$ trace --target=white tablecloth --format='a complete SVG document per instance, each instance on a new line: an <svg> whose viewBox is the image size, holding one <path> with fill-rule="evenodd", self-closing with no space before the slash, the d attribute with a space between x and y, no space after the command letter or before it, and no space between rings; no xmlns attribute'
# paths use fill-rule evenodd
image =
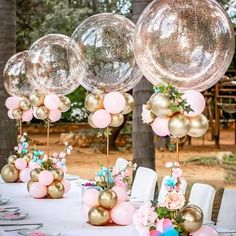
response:
<svg viewBox="0 0 236 236"><path fill-rule="evenodd" d="M67 193L63 199L32 199L27 191L26 184L21 183L9 184L4 183L0 179L0 193L3 198L9 198L10 202L6 206L16 206L21 208L21 210L29 214L26 219L19 221L13 221L16 223L43 223L43 228L40 229L51 232L60 232L62 236L118 236L122 235L127 236L137 236L138 234L132 225L128 226L114 226L98 227L92 226L86 223L82 212L81 187L75 184L72 184L71 191ZM3 233L3 227L0 227L0 236L16 235L16 233ZM0 223L11 223L4 221L0 221Z"/></svg>

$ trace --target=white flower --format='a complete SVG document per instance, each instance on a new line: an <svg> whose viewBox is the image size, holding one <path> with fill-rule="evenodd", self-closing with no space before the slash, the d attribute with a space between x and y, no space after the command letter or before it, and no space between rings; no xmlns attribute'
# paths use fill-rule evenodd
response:
<svg viewBox="0 0 236 236"><path fill-rule="evenodd" d="M150 110L146 107L148 106L144 104L142 107L142 119L143 123L149 124L153 122L154 120L154 118L152 114L151 110Z"/></svg>

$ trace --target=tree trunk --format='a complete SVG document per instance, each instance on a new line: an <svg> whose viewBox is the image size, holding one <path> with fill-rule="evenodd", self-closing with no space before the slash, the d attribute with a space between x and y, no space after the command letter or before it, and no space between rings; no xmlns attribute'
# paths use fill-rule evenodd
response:
<svg viewBox="0 0 236 236"><path fill-rule="evenodd" d="M142 114L142 105L146 103L150 97L153 92L153 88L152 84L143 77L139 84L133 89L133 94L135 102L135 106L133 110L132 136L133 144L133 157L134 161L138 166L142 166L150 168L155 170L155 152L154 137L153 132L150 126L142 123L141 112ZM144 9L152 0L133 0L133 16L132 18L135 23L138 19Z"/></svg>
<svg viewBox="0 0 236 236"><path fill-rule="evenodd" d="M16 4L15 0L0 0L0 33L0 77L1 81L0 86L0 141L0 168L5 164L8 156L13 150L16 143L16 127L15 122L9 119L7 115L7 110L4 105L5 100L8 96L3 86L3 69L7 60L15 53L16 45Z"/></svg>

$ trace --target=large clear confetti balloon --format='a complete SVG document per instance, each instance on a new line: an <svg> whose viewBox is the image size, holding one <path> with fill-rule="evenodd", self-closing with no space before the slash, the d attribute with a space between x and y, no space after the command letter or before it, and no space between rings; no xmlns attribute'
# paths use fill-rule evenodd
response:
<svg viewBox="0 0 236 236"><path fill-rule="evenodd" d="M76 46L82 54L83 60L78 63L78 67L82 67L79 65L84 62L86 66L86 70L84 74L81 75L81 85L88 90L92 92L103 92L120 91L124 92L130 90L139 82L142 77L142 75L135 61L133 49L133 39L135 27L133 23L130 20L123 16L109 13L102 13L90 17L81 23L74 32L72 36L71 44ZM77 73L76 68L72 73L76 75ZM71 62L70 54L69 56L69 62Z"/></svg>
<svg viewBox="0 0 236 236"><path fill-rule="evenodd" d="M38 90L46 94L52 93L60 95L65 95L70 93L76 89L79 85L79 74L75 77L70 76L70 70L68 62L68 51L70 54L72 67L80 60L80 54L75 54L73 50L69 45L70 41L70 38L64 35L58 34L50 34L43 37L38 40L30 47L26 64L27 71L30 83Z"/></svg>
<svg viewBox="0 0 236 236"><path fill-rule="evenodd" d="M235 38L232 24L225 10L214 0L154 0L143 12L137 24L135 34L135 55L139 66L143 73L150 82L155 85L159 83L171 83L178 88L183 90L192 89L200 91L206 90L217 82L225 72L230 64L234 53Z"/></svg>
<svg viewBox="0 0 236 236"><path fill-rule="evenodd" d="M29 82L27 76L25 65L25 61L27 57L27 51L23 51L12 56L8 61L5 66L3 74L3 80L4 86L9 95L16 96L27 96L32 93L34 89L33 88Z"/></svg>

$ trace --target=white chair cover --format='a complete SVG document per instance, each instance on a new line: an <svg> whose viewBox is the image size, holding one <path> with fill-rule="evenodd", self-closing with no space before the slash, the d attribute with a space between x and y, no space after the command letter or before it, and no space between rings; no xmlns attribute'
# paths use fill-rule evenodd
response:
<svg viewBox="0 0 236 236"><path fill-rule="evenodd" d="M206 224L210 223L211 222L212 212L215 195L215 189L211 186L206 184L196 183L192 185L192 187L189 199L189 204L193 204L196 205L202 209L203 213L203 223Z"/></svg>
<svg viewBox="0 0 236 236"><path fill-rule="evenodd" d="M147 168L143 167L139 167L137 170L132 187L131 192L131 199L135 199L140 200L146 202L154 199L154 194L157 181L157 174L154 170Z"/></svg>
<svg viewBox="0 0 236 236"><path fill-rule="evenodd" d="M158 203L164 203L165 201L166 196L168 192L166 189L165 184L166 179L170 176L165 176L163 179L160 190L158 196ZM186 190L187 186L187 184L186 180L182 179L184 180L181 180L180 191L181 194L185 195Z"/></svg>
<svg viewBox="0 0 236 236"><path fill-rule="evenodd" d="M126 159L119 157L116 161L115 166L117 169L117 171L120 171L126 168L128 164L128 161Z"/></svg>
<svg viewBox="0 0 236 236"><path fill-rule="evenodd" d="M217 227L225 228L231 230L236 230L236 189L225 189L221 203L221 204L217 221Z"/></svg>

